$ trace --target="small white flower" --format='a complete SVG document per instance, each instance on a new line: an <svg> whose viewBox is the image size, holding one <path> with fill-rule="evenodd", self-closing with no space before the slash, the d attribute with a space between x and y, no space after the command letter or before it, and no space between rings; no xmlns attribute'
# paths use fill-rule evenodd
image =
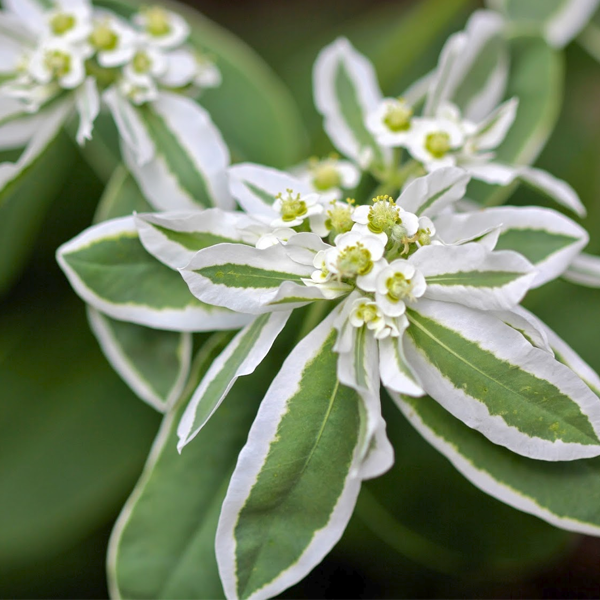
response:
<svg viewBox="0 0 600 600"><path fill-rule="evenodd" d="M188 38L190 31L189 26L184 18L177 14L158 6L152 6L142 10L133 17L133 21L143 32L146 38L151 44L164 49L172 49L182 44Z"/></svg>
<svg viewBox="0 0 600 600"><path fill-rule="evenodd" d="M398 337L399 331L397 326L392 319L387 318L376 302L368 298L362 297L355 299L352 303L348 320L353 327L358 328L366 326L368 330L373 331L375 339L383 339L390 336Z"/></svg>
<svg viewBox="0 0 600 600"><path fill-rule="evenodd" d="M307 183L317 192L321 195L324 201L337 200L342 198L342 189L354 189L360 180L360 171L352 162L340 159L334 156L320 160L313 159L298 169L297 176L303 181Z"/></svg>
<svg viewBox="0 0 600 600"><path fill-rule="evenodd" d="M93 52L90 46L84 45L75 46L58 39L46 39L32 54L28 66L28 74L37 84L45 85L54 82L64 89L73 89L79 86L84 80L86 76L85 67L85 61Z"/></svg>
<svg viewBox="0 0 600 600"><path fill-rule="evenodd" d="M82 42L87 39L92 31L92 11L91 7L83 3L76 6L69 4L66 5L59 1L56 6L45 14L45 36L62 40L63 42L72 44Z"/></svg>
<svg viewBox="0 0 600 600"><path fill-rule="evenodd" d="M375 279L380 268L387 263L382 259L385 249L385 243L374 235L365 235L352 231L336 237L336 246L326 251L325 258L326 269L336 275L338 280L345 279L356 280L356 284L365 291L374 291Z"/></svg>
<svg viewBox="0 0 600 600"><path fill-rule="evenodd" d="M323 213L323 207L319 200L318 194L310 194L303 196L288 189L285 194L278 194L272 208L282 216L275 219L271 222L271 226L276 227L295 227L301 225L306 218Z"/></svg>
<svg viewBox="0 0 600 600"><path fill-rule="evenodd" d="M392 317L397 317L405 313L405 300L410 301L420 297L425 293L426 285L424 276L409 262L403 259L397 259L383 269L378 274L376 285L376 296L377 304L386 315Z"/></svg>
<svg viewBox="0 0 600 600"><path fill-rule="evenodd" d="M93 22L93 27L89 37L89 42L97 53L97 60L101 67L110 68L123 65L131 61L135 55L137 35L127 24L108 11L102 11L97 14Z"/></svg>
<svg viewBox="0 0 600 600"><path fill-rule="evenodd" d="M413 111L409 104L403 98L384 98L377 108L366 116L366 126L373 134L381 145L386 146L404 146L414 131L413 120Z"/></svg>
<svg viewBox="0 0 600 600"><path fill-rule="evenodd" d="M442 167L455 166L457 161L455 154L462 146L465 140L465 134L460 124L453 120L446 118L415 118L414 132L407 141L406 146L413 157L424 165L429 172Z"/></svg>

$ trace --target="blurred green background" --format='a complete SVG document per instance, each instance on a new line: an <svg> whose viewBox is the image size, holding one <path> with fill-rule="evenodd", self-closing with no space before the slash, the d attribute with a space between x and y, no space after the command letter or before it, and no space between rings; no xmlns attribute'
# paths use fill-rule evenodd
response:
<svg viewBox="0 0 600 600"><path fill-rule="evenodd" d="M53 259L56 247L89 225L104 186L64 136L55 149L61 168L39 178L40 185L56 185L56 200L39 216L40 228L25 270L0 304L0 597L71 598L106 597L104 554L113 521L135 483L160 422L159 415L135 398L108 366L88 328L83 304L73 293ZM384 407L398 461L390 474L366 485L348 532L332 553L306 580L286 592L284 597L360 598L597 598L600 594L600 540L567 534L491 499L463 479L446 460L422 441L387 400ZM397 94L413 80L431 69L448 34L461 28L478 2L466 0L375 1L371 0L259 0L247 1L191 0L187 2L242 39L264 59L288 87L309 131L311 154L331 151L312 103L311 68L319 48L343 33L376 63L385 94ZM565 50L565 96L557 126L537 164L573 184L590 213L582 223L593 236L588 251L600 255L600 110L600 66L574 43ZM600 370L598 343L600 327L600 292L557 281L529 294L525 304L549 324L596 369ZM510 201L519 204L540 204L540 197L520 188Z"/></svg>

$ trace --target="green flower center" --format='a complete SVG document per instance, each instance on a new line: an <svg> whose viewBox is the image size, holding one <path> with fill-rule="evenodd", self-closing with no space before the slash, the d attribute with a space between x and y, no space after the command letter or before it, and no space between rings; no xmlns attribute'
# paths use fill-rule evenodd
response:
<svg viewBox="0 0 600 600"><path fill-rule="evenodd" d="M450 149L450 137L448 133L444 132L434 132L427 135L425 145L426 150L435 158L443 158Z"/></svg>
<svg viewBox="0 0 600 600"><path fill-rule="evenodd" d="M143 13L146 20L146 29L149 34L156 37L164 36L170 33L171 29L168 12L160 7L147 8Z"/></svg>
<svg viewBox="0 0 600 600"><path fill-rule="evenodd" d="M313 170L313 184L315 188L320 191L324 191L341 186L341 178L337 169L332 164L321 164L315 166Z"/></svg>
<svg viewBox="0 0 600 600"><path fill-rule="evenodd" d="M283 198L280 193L277 198L281 200L281 206L280 208L282 221L291 222L301 217L307 213L307 207L305 201L302 200L300 194L293 195L292 190L287 190L287 197Z"/></svg>
<svg viewBox="0 0 600 600"><path fill-rule="evenodd" d="M352 212L350 206L338 205L334 205L332 209L327 212L328 217L325 222L325 225L335 236L342 233L345 233L351 230L354 224L351 217Z"/></svg>
<svg viewBox="0 0 600 600"><path fill-rule="evenodd" d="M374 233L388 232L399 220L399 209L394 202L389 196L379 196L373 200L373 206L370 208L368 218L368 229Z"/></svg>
<svg viewBox="0 0 600 600"><path fill-rule="evenodd" d="M118 37L115 32L111 29L109 25L105 23L101 23L96 26L92 32L89 41L97 50L104 51L110 51L115 49L118 44Z"/></svg>
<svg viewBox="0 0 600 600"><path fill-rule="evenodd" d="M50 27L54 35L63 35L74 27L76 23L75 17L73 15L66 13L57 13L50 21Z"/></svg>
<svg viewBox="0 0 600 600"><path fill-rule="evenodd" d="M365 324L374 321L380 320L380 315L376 305L367 303L365 303L358 306L355 313L357 317L365 323Z"/></svg>
<svg viewBox="0 0 600 600"><path fill-rule="evenodd" d="M410 123L413 113L412 109L401 103L400 104L389 106L383 119L384 124L394 133L408 130L410 127Z"/></svg>
<svg viewBox="0 0 600 600"><path fill-rule="evenodd" d="M359 242L354 246L350 246L341 251L338 258L337 265L338 272L343 276L348 277L355 277L361 275L365 275L369 273L373 267L373 263L370 251Z"/></svg>
<svg viewBox="0 0 600 600"><path fill-rule="evenodd" d="M71 56L65 53L57 50L49 51L45 54L44 62L45 66L55 80L63 77L69 73L71 69Z"/></svg>
<svg viewBox="0 0 600 600"><path fill-rule="evenodd" d="M152 66L152 62L146 53L142 52L137 52L133 58L132 62L132 66L135 72L142 74L148 72Z"/></svg>
<svg viewBox="0 0 600 600"><path fill-rule="evenodd" d="M403 274L397 272L387 279L386 284L388 300L396 302L410 295L411 289L412 287L411 280L406 278Z"/></svg>

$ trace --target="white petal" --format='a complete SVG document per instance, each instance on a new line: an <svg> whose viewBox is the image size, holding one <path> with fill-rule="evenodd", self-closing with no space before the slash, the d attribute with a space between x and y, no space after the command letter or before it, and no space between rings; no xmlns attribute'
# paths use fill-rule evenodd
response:
<svg viewBox="0 0 600 600"><path fill-rule="evenodd" d="M77 91L76 100L76 105L80 118L80 122L76 137L78 144L83 145L85 141L92 139L92 133L94 122L100 111L100 99L95 79L89 76L85 81L84 85Z"/></svg>

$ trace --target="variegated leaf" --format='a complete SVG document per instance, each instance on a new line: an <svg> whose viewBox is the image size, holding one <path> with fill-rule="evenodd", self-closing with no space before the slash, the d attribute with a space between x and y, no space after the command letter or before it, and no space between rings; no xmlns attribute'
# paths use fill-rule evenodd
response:
<svg viewBox="0 0 600 600"><path fill-rule="evenodd" d="M427 287L424 297L449 302L457 302L464 305L483 310L497 310L510 309L518 304L527 292L535 276L530 263L518 253L509 251L498 251L490 252L484 245L477 243L468 243L463 245L453 246L430 245L422 247L411 258L411 263L426 277Z"/></svg>
<svg viewBox="0 0 600 600"><path fill-rule="evenodd" d="M160 412L165 412L181 394L188 376L192 349L191 333L163 331L113 319L88 306L88 321L105 355L115 370L139 397Z"/></svg>
<svg viewBox="0 0 600 600"><path fill-rule="evenodd" d="M291 313L279 311L257 317L238 333L230 343L214 361L192 396L177 428L179 440L178 447L180 451L198 434L223 401L238 377L251 374L262 361L271 348L272 344L285 325Z"/></svg>
<svg viewBox="0 0 600 600"><path fill-rule="evenodd" d="M60 247L57 252L57 260L77 293L93 307L113 318L161 329L180 331L202 331L234 329L247 323L247 317L201 303L191 294L177 272L162 264L145 250L139 240L133 217L122 217L93 226Z"/></svg>
<svg viewBox="0 0 600 600"><path fill-rule="evenodd" d="M529 207L524 208L510 207L498 207L451 216L441 215L436 218L436 229L441 238L447 243L454 243L465 238L470 238L479 233L498 227L501 232L496 246L496 250L513 250L521 254L533 264L537 273L532 286L537 287L559 276L573 260L587 243L588 237L586 231L571 220L557 212L549 209Z"/></svg>
<svg viewBox="0 0 600 600"><path fill-rule="evenodd" d="M324 128L335 147L343 154L357 163L366 167L372 163L380 168L390 161L391 154L389 149L380 147L365 125L365 118L368 113L376 109L382 97L373 66L367 58L355 50L347 39L341 37L321 51L314 66L313 75L313 85L315 105L324 118Z"/></svg>
<svg viewBox="0 0 600 600"><path fill-rule="evenodd" d="M422 216L433 216L439 213L445 208L464 197L470 175L462 169L453 167L439 169L425 176L415 179L406 187L397 200L397 204L407 211Z"/></svg>
<svg viewBox="0 0 600 600"><path fill-rule="evenodd" d="M317 288L302 285L302 278L310 276L314 267L299 264L288 257L284 246L278 244L264 249L259 249L238 244L219 244L200 251L181 272L191 291L200 300L236 311L254 314L268 312L275 309L287 310L319 298L324 299Z"/></svg>
<svg viewBox="0 0 600 600"><path fill-rule="evenodd" d="M600 455L600 400L573 372L554 359L549 352L534 347L519 333L491 314L455 304L421 300L417 310L409 310L407 357L427 392L452 414L496 443L524 456L549 461L572 460Z"/></svg>
<svg viewBox="0 0 600 600"><path fill-rule="evenodd" d="M240 229L256 222L242 213L225 212L217 208L203 210L186 213L137 214L135 220L140 239L146 250L163 263L174 269L185 267L199 250L221 243L242 243L252 239L253 235Z"/></svg>
<svg viewBox="0 0 600 600"><path fill-rule="evenodd" d="M271 207L279 193L285 195L287 190L291 190L295 193L308 194L313 191L309 184L287 173L272 168L250 163L242 163L230 167L228 171L230 191L232 195L242 208L249 214L270 219L274 219L281 216Z"/></svg>
<svg viewBox="0 0 600 600"><path fill-rule="evenodd" d="M265 396L233 475L220 517L216 544L219 569L227 598L271 598L304 577L329 551L341 536L352 513L360 487L361 474L352 475L358 465L361 431L360 399L356 391L341 385L335 374L337 355L333 351L336 335L332 314L302 340L286 361Z"/></svg>

